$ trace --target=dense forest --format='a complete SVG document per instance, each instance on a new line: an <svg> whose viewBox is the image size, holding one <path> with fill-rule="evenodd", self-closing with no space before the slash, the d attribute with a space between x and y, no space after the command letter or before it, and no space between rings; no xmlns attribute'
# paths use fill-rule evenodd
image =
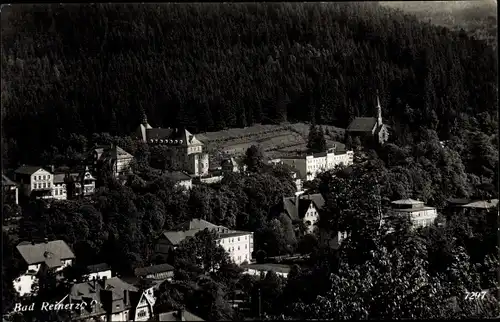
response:
<svg viewBox="0 0 500 322"><path fill-rule="evenodd" d="M273 123L285 121L308 121L345 127L354 116L373 115L376 89L380 92L386 120L393 126L394 137L401 141L412 140L422 126L436 131L443 141L473 128L491 136L497 129L497 60L494 50L484 42L472 39L466 34L419 22L416 18L373 3L210 4L120 5L111 4L14 6L6 8L2 15L2 96L3 140L2 148L5 166L38 162L43 152L61 150L70 134L89 136L94 133L128 134L138 125L142 109L146 111L153 126L185 126L194 132L244 126L255 123Z"/></svg>

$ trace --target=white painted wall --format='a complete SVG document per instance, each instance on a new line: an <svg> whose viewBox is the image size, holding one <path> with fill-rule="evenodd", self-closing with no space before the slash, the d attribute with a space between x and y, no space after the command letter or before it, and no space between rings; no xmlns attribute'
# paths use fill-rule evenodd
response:
<svg viewBox="0 0 500 322"><path fill-rule="evenodd" d="M34 265L29 265L27 271L16 279L13 282L14 289L17 291L20 296L29 295L32 291L33 285L37 280L36 274L37 274L42 264L32 264ZM59 272L63 270L66 266L72 265L72 260L71 259L67 260L62 260L62 266L55 269L55 272Z"/></svg>
<svg viewBox="0 0 500 322"><path fill-rule="evenodd" d="M263 270L259 270L251 268L244 270L243 274L248 274L248 275L264 277L267 275L268 271ZM286 278L288 277L288 273L278 272L275 271L275 273L279 276Z"/></svg>
<svg viewBox="0 0 500 322"><path fill-rule="evenodd" d="M95 278L99 280L100 279L104 278L104 277L109 279L112 278L112 272L111 270L108 270L100 272L92 273L91 273L85 276L87 277L89 281L91 281Z"/></svg>
<svg viewBox="0 0 500 322"><path fill-rule="evenodd" d="M244 235L231 237L223 238L219 240L219 244L228 252L229 256L233 262L239 265L246 261L250 262L253 249L253 233L249 233Z"/></svg>

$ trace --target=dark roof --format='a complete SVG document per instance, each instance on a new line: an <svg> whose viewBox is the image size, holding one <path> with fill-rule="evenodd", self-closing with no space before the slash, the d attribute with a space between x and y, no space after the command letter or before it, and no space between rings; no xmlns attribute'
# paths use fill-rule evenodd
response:
<svg viewBox="0 0 500 322"><path fill-rule="evenodd" d="M23 174L30 175L43 168L39 166L35 166L23 165L15 170L15 173L19 174Z"/></svg>
<svg viewBox="0 0 500 322"><path fill-rule="evenodd" d="M17 186L17 184L8 178L6 175L2 174L2 186Z"/></svg>
<svg viewBox="0 0 500 322"><path fill-rule="evenodd" d="M176 135L176 129L164 128L152 128L150 129L146 129L146 133L147 139L175 139L173 138L180 135Z"/></svg>
<svg viewBox="0 0 500 322"><path fill-rule="evenodd" d="M312 201L317 209L317 210L321 210L325 203L325 201L321 194L303 194L298 197L290 197L283 198L283 209L290 217L294 221L300 221L304 216ZM296 207L296 198L297 198L299 203L298 207Z"/></svg>
<svg viewBox="0 0 500 322"><path fill-rule="evenodd" d="M180 171L173 171L169 172L166 172L164 175L173 181L176 182L190 180L192 180L191 176L188 175Z"/></svg>
<svg viewBox="0 0 500 322"><path fill-rule="evenodd" d="M192 220L184 222L176 226L173 230L175 231L179 231L181 230L186 231L196 229L202 230L206 228L212 228L214 229L218 227L218 226L211 223L202 219L192 219Z"/></svg>
<svg viewBox="0 0 500 322"><path fill-rule="evenodd" d="M87 270L88 269L90 273L96 273L106 271L111 269L109 265L106 263L100 263L96 264L87 266Z"/></svg>
<svg viewBox="0 0 500 322"><path fill-rule="evenodd" d="M171 244L175 246L180 244L181 242L187 238L195 236L200 230L201 229L192 229L194 230L180 231L167 231L163 233L163 235Z"/></svg>
<svg viewBox="0 0 500 322"><path fill-rule="evenodd" d="M291 266L289 265L271 263L268 263L264 264L245 264L241 265L242 268L247 269L252 269L262 271L272 271L282 273L289 273L291 270Z"/></svg>
<svg viewBox="0 0 500 322"><path fill-rule="evenodd" d="M350 124L346 130L346 131L353 132L371 132L376 124L377 123L377 119L373 117L356 117Z"/></svg>
<svg viewBox="0 0 500 322"><path fill-rule="evenodd" d="M241 231L230 231L221 233L218 234L219 238L225 238L232 237L243 236L247 235L252 233L251 232Z"/></svg>
<svg viewBox="0 0 500 322"><path fill-rule="evenodd" d="M61 266L62 264L61 260L71 259L75 259L75 256L69 247L64 241L60 240L51 241L42 243L34 244L27 242L21 242L17 247L17 249L21 255L28 265L44 263L51 268Z"/></svg>
<svg viewBox="0 0 500 322"><path fill-rule="evenodd" d="M64 183L65 181L65 174L63 173L57 173L59 174L54 174L53 182L56 183Z"/></svg>
<svg viewBox="0 0 500 322"><path fill-rule="evenodd" d="M498 206L499 199L493 199L489 200L483 200L475 201L461 206L464 208L486 209L488 209L493 208L497 206Z"/></svg>
<svg viewBox="0 0 500 322"><path fill-rule="evenodd" d="M158 319L160 321L204 321L203 319L186 310L180 310L178 311L174 311L162 313L159 314Z"/></svg>
<svg viewBox="0 0 500 322"><path fill-rule="evenodd" d="M155 265L147 267L137 268L133 271L136 276L146 276L150 274L162 273L163 272L173 271L174 269L175 268L168 264L158 264L160 265Z"/></svg>

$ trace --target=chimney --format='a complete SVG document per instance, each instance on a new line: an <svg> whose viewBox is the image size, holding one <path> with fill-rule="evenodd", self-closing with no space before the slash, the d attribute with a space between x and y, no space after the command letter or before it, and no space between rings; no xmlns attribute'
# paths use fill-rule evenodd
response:
<svg viewBox="0 0 500 322"><path fill-rule="evenodd" d="M183 310L182 309L178 309L177 312L177 316L180 321L185 321L185 319L182 313L183 313Z"/></svg>
<svg viewBox="0 0 500 322"><path fill-rule="evenodd" d="M44 238L44 241L47 245L48 241L48 238Z"/></svg>
<svg viewBox="0 0 500 322"><path fill-rule="evenodd" d="M55 169L54 165L50 165L51 171L52 175L53 174Z"/></svg>
<svg viewBox="0 0 500 322"><path fill-rule="evenodd" d="M34 240L31 240L31 244L34 245L35 245L35 244Z"/></svg>
<svg viewBox="0 0 500 322"><path fill-rule="evenodd" d="M128 290L124 290L124 298L123 296L124 301L124 305L127 306L129 304L128 302L129 298L128 297L129 293L128 295Z"/></svg>

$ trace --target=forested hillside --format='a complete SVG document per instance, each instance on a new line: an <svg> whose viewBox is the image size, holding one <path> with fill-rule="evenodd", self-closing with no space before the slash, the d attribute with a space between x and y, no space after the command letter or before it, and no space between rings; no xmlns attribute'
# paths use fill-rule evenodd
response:
<svg viewBox="0 0 500 322"><path fill-rule="evenodd" d="M56 151L64 148L71 133L88 136L96 132L127 134L137 126L142 108L147 111L152 126L186 126L195 133L258 123L275 123L283 121L312 121L344 127L357 115L372 115L376 89L380 92L385 116L395 132L393 136L402 142L410 142L422 126L436 131L442 140L472 128L491 136L497 128L497 59L491 47L464 34L418 22L415 18L372 3L338 3L316 4L289 3L285 4L204 4L120 5L116 4L11 6L2 12L2 80L3 154L5 165L41 162L37 158L45 151Z"/></svg>

